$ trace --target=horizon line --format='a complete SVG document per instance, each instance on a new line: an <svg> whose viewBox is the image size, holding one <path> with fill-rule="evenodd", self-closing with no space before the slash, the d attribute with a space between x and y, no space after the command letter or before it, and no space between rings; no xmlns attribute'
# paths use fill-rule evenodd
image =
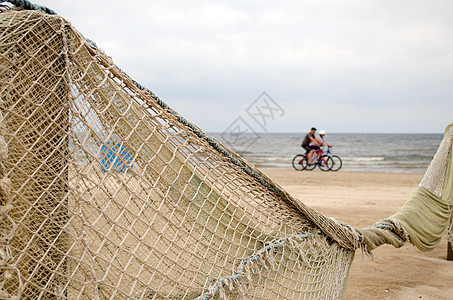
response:
<svg viewBox="0 0 453 300"><path fill-rule="evenodd" d="M439 134L443 135L445 133L441 132L350 132L347 131L343 132L330 132L327 134ZM292 131L256 131L254 132L241 132L244 133L249 134L254 133L258 134L279 133L280 133L303 134L307 132L301 131L296 132ZM226 133L226 131L205 131L206 133L213 134L219 134Z"/></svg>

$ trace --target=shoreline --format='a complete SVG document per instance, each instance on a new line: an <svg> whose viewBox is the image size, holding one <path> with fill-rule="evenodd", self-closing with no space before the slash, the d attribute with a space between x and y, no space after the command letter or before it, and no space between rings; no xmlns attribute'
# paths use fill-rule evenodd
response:
<svg viewBox="0 0 453 300"><path fill-rule="evenodd" d="M334 173L369 173L390 174L407 174L424 175L425 172L406 172L384 171L366 170L362 171L354 170L344 170L342 169L338 171L321 171L320 169L316 168L315 170L309 171L304 170L302 171L298 171L292 168L273 168L265 167L267 168L255 167L258 169L264 172L265 171L282 171L286 172L303 173L321 173L325 174Z"/></svg>
<svg viewBox="0 0 453 300"><path fill-rule="evenodd" d="M422 179L424 174L404 173L358 172L343 171L335 172L285 170L279 169L262 169L260 170L291 195L299 199L306 205L327 216L359 228L367 227L384 218L391 216L402 206ZM453 294L453 286L449 283L453 282L453 261L446 261L447 247L447 242L444 237L441 242L432 252L422 252L409 243L399 249L386 245L373 250L374 260L372 261L358 251L351 267L348 288L348 299L450 299Z"/></svg>
<svg viewBox="0 0 453 300"><path fill-rule="evenodd" d="M366 170L361 171L359 170L351 170L343 169L343 168L338 171L321 171L318 167L311 171L305 171L307 170L299 171L298 171L293 168L289 168L267 167L260 167L254 166L258 169L264 172L268 170L271 171L283 171L288 172L286 171L301 173L319 172L324 173L369 173L390 174L412 174L421 175L423 176L426 170L423 172L406 172L388 171Z"/></svg>

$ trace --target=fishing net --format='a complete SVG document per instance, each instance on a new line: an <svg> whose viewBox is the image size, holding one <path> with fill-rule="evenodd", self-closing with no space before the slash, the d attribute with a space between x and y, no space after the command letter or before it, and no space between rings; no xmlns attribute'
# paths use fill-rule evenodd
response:
<svg viewBox="0 0 453 300"><path fill-rule="evenodd" d="M0 299L216 299L223 296L232 299L326 299L345 298L348 274L356 249L370 250L379 242L370 242L379 230L387 233L400 244L407 240L404 230L395 220L361 231L317 213L287 193L262 173L178 114L150 91L133 80L114 64L110 58L73 28L69 22L49 11L7 9L0 16ZM425 186L441 196L437 175L444 184L446 166L442 162L424 178ZM451 129L446 144L439 152L450 155Z"/></svg>

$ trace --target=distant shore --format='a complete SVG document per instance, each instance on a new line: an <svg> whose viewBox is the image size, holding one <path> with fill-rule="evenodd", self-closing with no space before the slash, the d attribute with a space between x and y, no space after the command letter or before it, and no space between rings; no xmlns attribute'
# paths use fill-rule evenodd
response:
<svg viewBox="0 0 453 300"><path fill-rule="evenodd" d="M347 223L355 227L362 228L373 224L378 220L388 217L394 213L403 205L422 178L423 174L365 172L333 172L282 170L273 169L263 169L261 170L285 190L305 204L325 215ZM348 299L450 299L453 294L453 261L446 261L447 242L445 238L434 251L423 253L409 243L399 249L389 246L382 246L373 251L374 261L366 257L366 263L362 263L362 255L359 250L350 271L348 292Z"/></svg>

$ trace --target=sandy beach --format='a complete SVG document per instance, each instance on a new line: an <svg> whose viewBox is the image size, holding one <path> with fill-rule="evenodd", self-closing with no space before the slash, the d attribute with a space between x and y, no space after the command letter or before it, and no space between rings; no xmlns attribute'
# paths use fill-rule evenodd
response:
<svg viewBox="0 0 453 300"><path fill-rule="evenodd" d="M287 191L307 205L328 216L347 223L355 227L362 228L370 225L383 218L390 216L399 209L408 198L423 176L422 174L339 172L301 171L267 169L263 171ZM453 299L453 261L446 261L447 249L447 242L444 237L438 247L430 252L422 252L410 244L398 249L388 245L382 246L373 251L374 257L373 261L358 250L350 272L348 290L348 299Z"/></svg>

